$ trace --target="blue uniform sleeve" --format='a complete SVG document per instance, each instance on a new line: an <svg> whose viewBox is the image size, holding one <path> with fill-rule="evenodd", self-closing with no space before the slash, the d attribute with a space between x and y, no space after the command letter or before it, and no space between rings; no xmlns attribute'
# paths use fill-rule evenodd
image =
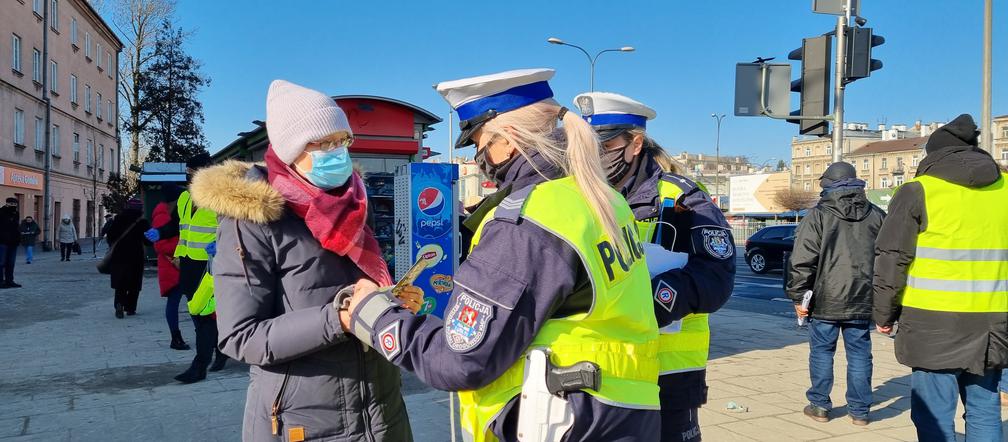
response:
<svg viewBox="0 0 1008 442"><path fill-rule="evenodd" d="M561 240L529 222L513 223L492 219L485 225L480 242L459 267L453 291L443 320L434 316L414 316L409 310L378 300L378 308L368 305L371 298L363 300L353 315L354 333L395 364L414 372L427 384L441 390L469 390L485 386L501 375L520 358L544 323L571 294L590 282L576 251ZM380 311L373 315L368 311Z"/></svg>
<svg viewBox="0 0 1008 442"><path fill-rule="evenodd" d="M676 206L674 224L677 236L673 251L689 253L688 262L683 268L670 270L655 276L652 280L653 297L656 317L661 328L690 314L715 312L727 302L734 288L735 265L735 246L731 231L724 216L707 195L698 189L681 197Z"/></svg>

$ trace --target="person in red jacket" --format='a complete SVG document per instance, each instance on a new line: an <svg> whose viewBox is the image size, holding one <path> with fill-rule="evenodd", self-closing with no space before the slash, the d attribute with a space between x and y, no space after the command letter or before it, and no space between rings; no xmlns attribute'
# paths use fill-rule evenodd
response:
<svg viewBox="0 0 1008 442"><path fill-rule="evenodd" d="M180 271L174 257L174 252L179 240L178 232L179 228L177 217L172 217L172 210L181 190L176 186L165 186L165 201L158 204L152 212L152 227L157 228L166 234L153 244L158 258L158 277L161 296L167 298L165 309L165 316L171 335L170 348L178 350L189 350L190 346L185 343L179 327L179 307L182 294L179 288Z"/></svg>

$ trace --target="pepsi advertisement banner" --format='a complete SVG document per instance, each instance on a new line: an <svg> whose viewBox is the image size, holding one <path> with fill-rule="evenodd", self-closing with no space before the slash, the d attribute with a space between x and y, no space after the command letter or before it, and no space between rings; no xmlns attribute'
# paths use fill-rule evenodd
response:
<svg viewBox="0 0 1008 442"><path fill-rule="evenodd" d="M458 169L456 164L411 163L403 167L397 180L405 178L408 182L409 195L408 238L397 238L397 243L408 241L409 262L400 264L397 256L397 274L421 260L428 263L413 284L424 291L425 299L419 314L432 314L441 318L454 286L453 279L458 260L458 216L456 212ZM398 227L405 220L397 219L397 236L404 236L405 230ZM397 197L397 205L402 203Z"/></svg>

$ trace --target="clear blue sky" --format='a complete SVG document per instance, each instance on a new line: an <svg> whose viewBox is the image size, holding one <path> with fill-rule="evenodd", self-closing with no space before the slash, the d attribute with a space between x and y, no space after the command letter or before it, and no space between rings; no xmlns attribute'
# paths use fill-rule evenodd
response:
<svg viewBox="0 0 1008 442"><path fill-rule="evenodd" d="M659 115L648 130L668 151L714 152L715 130L711 112L728 113L721 130L722 153L744 155L761 162L773 157L789 160L788 145L798 126L765 118L732 116L735 63L774 55L780 61L806 37L826 32L835 27L835 17L811 13L811 1L524 1L493 2L379 1L212 1L180 0L177 17L181 27L195 31L187 48L200 59L213 84L202 93L210 152L215 152L234 140L237 132L250 129L252 120L264 118L265 94L270 81L280 77L333 94L370 94L392 97L423 107L447 120L449 107L431 87L436 82L518 68L549 67L558 70L552 84L559 101L569 105L573 96L588 89L588 64L583 54L572 48L546 44L551 35L594 51L631 44L637 52L603 54L596 68L596 90L622 93L654 107ZM982 1L957 2L930 0L907 2L863 0L861 14L886 41L874 54L886 67L847 87L846 121L903 123L912 125L915 120L946 121L963 112L980 115L982 35ZM1008 22L1008 7L994 10L994 115L1008 114L1008 81L996 82L1008 78L1008 27L995 24ZM448 139L446 123L440 123L425 144L444 153Z"/></svg>

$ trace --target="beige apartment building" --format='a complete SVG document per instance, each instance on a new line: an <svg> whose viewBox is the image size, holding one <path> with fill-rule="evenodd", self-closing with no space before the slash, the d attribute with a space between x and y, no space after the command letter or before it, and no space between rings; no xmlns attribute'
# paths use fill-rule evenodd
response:
<svg viewBox="0 0 1008 442"><path fill-rule="evenodd" d="M994 137L993 148L991 152L992 156L1003 166L1008 167L1008 115L1003 115L994 118L992 128Z"/></svg>
<svg viewBox="0 0 1008 442"><path fill-rule="evenodd" d="M794 188L810 191L819 191L819 178L832 161L833 150L831 138L808 138L802 139L795 137L792 141L791 151L792 155L792 184ZM847 131L845 134L843 155L846 156L863 146L881 139L881 135L865 131Z"/></svg>
<svg viewBox="0 0 1008 442"><path fill-rule="evenodd" d="M0 200L13 196L20 200L21 216L33 215L52 239L54 226L63 215L70 216L82 237L94 236L105 210L98 207L109 173L119 170L118 103L117 96L118 56L123 47L121 42L93 8L85 0L6 0L0 2L0 58L5 65L0 70ZM51 194L51 220L48 227L43 225L43 195L46 140L46 105L43 92L48 92L51 105L49 131L51 170L49 183ZM48 27L48 52L44 46L43 30ZM48 23L43 19L45 5L49 8Z"/></svg>
<svg viewBox="0 0 1008 442"><path fill-rule="evenodd" d="M871 190L896 188L915 176L918 164L924 158L923 149L929 137L915 137L911 138L872 142L861 147L850 154L845 160L855 166L859 178L866 182L866 189Z"/></svg>

